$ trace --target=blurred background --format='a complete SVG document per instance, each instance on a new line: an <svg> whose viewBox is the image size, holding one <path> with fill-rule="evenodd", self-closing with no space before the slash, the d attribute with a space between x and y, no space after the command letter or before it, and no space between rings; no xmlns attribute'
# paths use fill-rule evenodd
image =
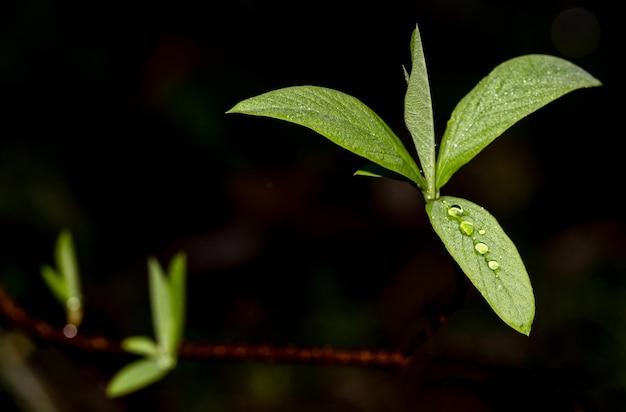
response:
<svg viewBox="0 0 626 412"><path fill-rule="evenodd" d="M177 250L189 255L187 341L400 349L441 311L454 310L454 317L419 348L411 365L403 370L238 362L182 362L165 379L137 393L110 401L102 393L110 377L133 357L83 352L21 335L0 320L0 411L258 411L523 411L541 406L552 411L617 411L626 407L626 238L620 196L623 184L621 115L623 23L613 2L604 1L477 1L293 2L242 0L223 2L161 1L116 3L43 0L19 0L0 4L0 99L0 285L30 313L62 328L65 315L41 281L40 266L53 261L53 245L61 229L69 228L75 237L87 308L82 331L120 339L129 335L152 334L147 289L146 257L155 255L165 264ZM527 266L536 296L536 318L529 338L504 325L471 286L459 303L453 299L464 286L455 275L455 266L427 221L422 196L406 183L352 177L365 162L305 128L268 119L223 114L240 100L280 87L309 84L334 88L353 95L376 111L398 135L407 138L402 112L406 86L401 65L410 66L409 40L416 23L420 26L429 75L438 139L455 104L498 63L523 54L544 53L567 58L601 80L604 87L571 92L519 122L455 175L442 193L467 198L489 209L516 244Z"/></svg>

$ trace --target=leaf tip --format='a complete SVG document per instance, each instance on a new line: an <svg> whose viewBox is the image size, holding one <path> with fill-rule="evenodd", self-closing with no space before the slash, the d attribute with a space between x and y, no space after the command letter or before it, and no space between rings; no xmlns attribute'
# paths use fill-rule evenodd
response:
<svg viewBox="0 0 626 412"><path fill-rule="evenodd" d="M527 336L530 336L531 328L532 325L530 324L525 324L524 326L523 324L519 330L519 332Z"/></svg>

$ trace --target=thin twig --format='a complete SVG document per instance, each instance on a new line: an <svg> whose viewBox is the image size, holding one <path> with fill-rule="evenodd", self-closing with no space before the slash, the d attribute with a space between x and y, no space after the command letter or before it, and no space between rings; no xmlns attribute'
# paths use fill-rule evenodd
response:
<svg viewBox="0 0 626 412"><path fill-rule="evenodd" d="M403 355L400 350L342 349L336 349L328 346L304 348L289 345L283 346L235 344L192 343L188 342L181 344L179 355L182 358L208 360L213 359L218 360L261 361L265 362L318 364L372 367L403 367L409 362L409 358ZM120 342L103 336L68 333L64 327L55 327L44 321L30 315L7 294L0 285L0 311L7 320L14 326L29 333L33 334L46 341L62 344L86 351L117 353L123 352Z"/></svg>

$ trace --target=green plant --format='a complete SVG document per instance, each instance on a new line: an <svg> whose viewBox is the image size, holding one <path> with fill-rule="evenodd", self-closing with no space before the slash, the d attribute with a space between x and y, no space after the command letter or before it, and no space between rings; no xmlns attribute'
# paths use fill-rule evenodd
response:
<svg viewBox="0 0 626 412"><path fill-rule="evenodd" d="M315 86L297 86L274 90L240 102L227 112L275 118L310 128L340 146L374 163L356 171L356 175L393 178L408 181L419 189L424 196L426 212L434 229L452 257L499 317L516 331L529 336L535 313L534 294L525 266L516 247L493 216L482 207L462 198L440 195L440 191L458 169L470 161L491 142L518 121L554 100L576 89L600 86L600 82L584 70L568 61L553 56L533 54L514 58L499 65L476 85L458 104L452 113L436 154L432 107L427 73L419 30L416 26L411 39L412 68L409 74L405 68L405 77L408 85L405 99L404 118L417 153L416 161L398 137L375 112L355 98L336 90Z"/></svg>
<svg viewBox="0 0 626 412"><path fill-rule="evenodd" d="M179 348L182 343L186 300L186 256L182 253L178 253L171 259L166 273L155 257L149 257L147 263L152 321L156 339L144 336L133 336L125 338L121 343L122 350L143 357L126 365L113 376L106 389L106 393L111 397L121 396L135 391L155 382L163 377L176 366ZM64 332L68 338L73 338L82 319L82 300L80 290L80 279L77 260L70 230L64 230L59 234L55 249L55 259L58 267L58 271L47 265L42 266L42 276L53 294L65 307L71 332Z"/></svg>
<svg viewBox="0 0 626 412"><path fill-rule="evenodd" d="M452 257L499 317L518 332L529 336L535 313L534 294L526 269L516 247L495 218L482 207L466 199L440 194L442 188L458 170L516 122L557 98L576 89L599 86L600 82L578 66L557 57L544 55L526 55L503 62L484 78L461 100L453 111L436 153L432 107L423 49L417 26L411 38L411 71L404 70L407 85L404 115L416 152L416 159L398 137L375 112L355 98L336 90L315 86L295 86L269 92L240 102L227 112L269 117L286 121L310 128L340 146L372 162L356 171L354 175L398 179L409 183L421 191L425 200L425 209L433 228ZM121 342L121 349L141 357L125 366L115 374L106 387L106 394L113 397L125 395L158 381L176 366L182 343L186 295L186 257L180 252L171 259L166 271L153 256L147 260L152 321L156 338L132 335ZM65 337L73 338L82 319L82 302L78 265L70 231L60 232L55 249L56 269L45 265L40 272L56 298L65 306L68 322L74 328ZM281 349L264 345L256 352L268 358L294 360L295 348ZM355 355L345 351L336 355L343 362L350 357L363 362L374 357L371 352L365 351ZM405 364L406 358L399 353L384 358L395 364ZM216 354L239 353L222 344ZM310 359L313 352L304 350L301 359ZM330 351L318 351L322 355L330 357Z"/></svg>
<svg viewBox="0 0 626 412"><path fill-rule="evenodd" d="M143 336L133 336L122 340L122 348L126 351L144 357L127 365L115 374L106 388L107 394L112 397L122 396L146 386L162 378L176 366L179 348L182 340L185 315L186 287L186 259L184 254L179 253L172 258L166 274L157 260L152 256L148 260L149 285L152 319L156 340Z"/></svg>
<svg viewBox="0 0 626 412"><path fill-rule="evenodd" d="M57 269L45 264L41 269L41 273L44 280L57 300L64 306L67 318L67 324L72 330L80 325L83 317L81 286L78 265L71 232L68 230L63 230L58 236L55 248L55 260Z"/></svg>

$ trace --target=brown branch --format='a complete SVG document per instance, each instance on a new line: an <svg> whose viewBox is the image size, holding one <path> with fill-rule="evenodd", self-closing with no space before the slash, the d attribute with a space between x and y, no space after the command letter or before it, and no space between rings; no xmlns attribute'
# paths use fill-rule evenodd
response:
<svg viewBox="0 0 626 412"><path fill-rule="evenodd" d="M400 351L394 350L376 350L364 349L356 350L336 349L328 346L320 348L318 347L306 348L291 346L282 347L267 345L236 345L214 344L184 343L181 348L180 356L184 358L250 360L281 363L299 363L356 366L389 367L398 367L405 366L408 362L408 358L404 357Z"/></svg>
<svg viewBox="0 0 626 412"><path fill-rule="evenodd" d="M86 351L100 351L116 353L123 351L119 342L113 341L103 336L85 336L68 331L72 325L67 325L64 327L55 327L44 321L30 315L9 296L0 284L0 311L10 324L26 332L39 337L44 340L56 343L60 343Z"/></svg>
<svg viewBox="0 0 626 412"><path fill-rule="evenodd" d="M338 349L330 347L316 347L306 348L291 346L283 346L231 344L194 343L186 342L181 345L179 354L180 358L210 360L245 360L284 363L298 363L355 366L380 367L404 367L410 359L398 350L382 350L359 349L354 350ZM13 326L32 334L46 341L58 343L85 351L117 353L123 352L120 342L101 336L80 334L70 325L63 327L55 327L44 321L30 315L13 300L0 285L0 311L3 315Z"/></svg>

